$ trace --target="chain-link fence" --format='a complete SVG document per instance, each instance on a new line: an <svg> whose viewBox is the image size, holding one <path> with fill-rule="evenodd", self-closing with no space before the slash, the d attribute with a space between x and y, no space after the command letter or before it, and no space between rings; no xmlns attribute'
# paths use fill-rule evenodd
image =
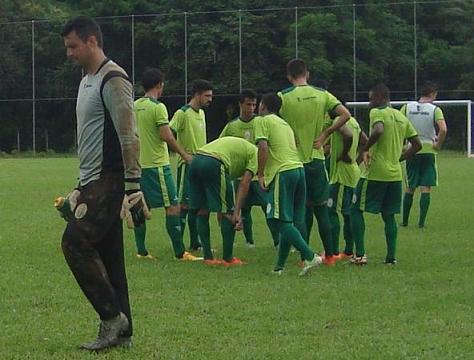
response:
<svg viewBox="0 0 474 360"><path fill-rule="evenodd" d="M347 101L367 101L367 91L376 79L383 79L390 85L393 100L413 99L418 97L422 80L436 80L440 71L445 71L427 39L432 39L440 22L426 20L433 5L429 2L401 2L395 3L308 7L137 15L97 18L104 34L104 46L106 54L126 70L134 83L137 96L141 96L140 75L147 66L160 67L167 75L164 100L171 114L188 100L188 87L195 78L211 79L215 87L213 105L207 110L209 138L216 137L226 122L237 113L237 94L244 88L254 88L260 93L279 90L288 86L285 75L285 64L290 58L299 57L307 60L311 73L311 83L328 89ZM75 146L75 101L81 70L66 60L63 42L60 34L64 19L0 24L0 40L5 57L12 60L4 62L4 72L8 74L0 91L0 151L30 150L36 152L52 150L60 152L73 151ZM472 99L472 89L459 89L459 84L445 82L440 92L440 99ZM447 119L458 119L459 137L465 137L465 110L452 108ZM443 6L449 7L451 2L445 1Z"/></svg>

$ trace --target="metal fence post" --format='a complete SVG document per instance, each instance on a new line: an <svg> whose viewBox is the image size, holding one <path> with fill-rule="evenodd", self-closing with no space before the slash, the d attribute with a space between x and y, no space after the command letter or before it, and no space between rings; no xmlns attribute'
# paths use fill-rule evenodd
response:
<svg viewBox="0 0 474 360"><path fill-rule="evenodd" d="M36 116L35 101L36 97L35 80L35 22L33 19L31 22L31 34L32 56L32 149L34 155L36 152Z"/></svg>

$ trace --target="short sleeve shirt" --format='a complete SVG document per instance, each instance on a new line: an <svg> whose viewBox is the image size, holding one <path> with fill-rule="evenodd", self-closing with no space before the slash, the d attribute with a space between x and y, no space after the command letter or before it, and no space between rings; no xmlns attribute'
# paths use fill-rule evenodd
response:
<svg viewBox="0 0 474 360"><path fill-rule="evenodd" d="M291 127L295 134L299 159L304 163L311 162L314 158L324 160L324 153L322 149L313 149L313 141L324 131L326 113L339 105L340 101L333 95L326 90L307 85L291 87L278 93L282 101L282 105L279 114Z"/></svg>
<svg viewBox="0 0 474 360"><path fill-rule="evenodd" d="M244 139L230 136L226 136L215 140L198 149L197 153L211 156L218 159L223 163L231 178L236 179L244 175L245 171L249 171L253 174L257 174L257 147Z"/></svg>
<svg viewBox="0 0 474 360"><path fill-rule="evenodd" d="M227 124L222 131L219 137L232 136L242 138L248 141L253 144L255 144L255 120L258 116L254 116L253 118L248 121L244 121L238 117Z"/></svg>
<svg viewBox="0 0 474 360"><path fill-rule="evenodd" d="M257 119L255 129L255 137L257 143L262 140L267 141L269 150L264 172L265 184L268 185L272 182L276 174L280 172L297 168L302 167L302 163L299 158L296 146L294 133L288 123L275 114L269 114Z"/></svg>
<svg viewBox="0 0 474 360"><path fill-rule="evenodd" d="M201 108L197 111L188 105L186 105L176 111L170 123L170 126L177 135L177 141L187 153L192 154L196 153L197 149L205 145L207 141L205 112ZM180 158L178 161L178 166L185 162Z"/></svg>
<svg viewBox="0 0 474 360"><path fill-rule="evenodd" d="M137 120L137 127L140 143L140 163L142 168L148 168L169 165L169 156L167 143L161 139L159 132L159 127L169 124L168 117L168 113L165 105L154 98L144 97L135 101L134 106L135 115Z"/></svg>
<svg viewBox="0 0 474 360"><path fill-rule="evenodd" d="M376 143L370 148L369 152L371 159L367 170L368 172L367 176L369 180L384 181L402 181L402 172L399 160L401 156L404 140L418 135L413 126L401 112L389 106L383 107L375 108L371 109L369 115L370 123L371 132L375 124L381 122L384 127L384 132Z"/></svg>

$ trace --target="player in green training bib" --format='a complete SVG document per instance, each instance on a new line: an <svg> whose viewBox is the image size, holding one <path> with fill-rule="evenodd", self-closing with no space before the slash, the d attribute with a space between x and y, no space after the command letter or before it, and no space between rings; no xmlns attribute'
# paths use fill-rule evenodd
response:
<svg viewBox="0 0 474 360"><path fill-rule="evenodd" d="M443 113L441 109L433 103L437 96L438 88L436 84L429 82L422 87L422 95L418 101L408 103L402 107L401 111L411 122L419 135L422 145L422 149L411 159L406 161L407 179L407 186L403 201L403 215L402 226L407 226L410 212L413 201L413 195L418 186L420 189L420 213L418 225L420 229L424 227L430 201L431 186L437 186L438 182L437 166L436 162L437 152L441 149L447 134L447 128ZM436 134L436 126L439 130Z"/></svg>
<svg viewBox="0 0 474 360"><path fill-rule="evenodd" d="M142 77L142 84L145 91L145 96L135 101L134 108L137 121L137 126L140 143L140 162L142 169L142 176L140 180L140 184L149 208L156 208L165 207L166 217L166 228L171 241L176 258L184 260L195 260L199 259L185 251L182 236L180 220L180 214L175 187L171 171L168 150L168 145L186 161L190 161L191 157L176 141L170 129L168 121L168 113L165 105L157 100L162 95L164 87L164 75L157 69L152 68L145 71ZM148 252L145 245L146 231L146 222L142 225L134 228L138 258L154 259Z"/></svg>
<svg viewBox="0 0 474 360"><path fill-rule="evenodd" d="M287 78L293 86L278 93L282 101L280 115L291 127L295 135L299 159L304 165L307 197L306 204L306 230L308 243L313 221L313 215L317 218L319 232L325 251L325 264L334 266L336 259L333 255L334 245L331 236L331 228L327 206L328 194L328 178L324 162L324 153L321 147L329 136L350 118L350 112L340 103L338 99L326 90L310 86L307 82L309 75L306 65L301 59L294 59L287 63ZM325 116L330 111L335 111L340 118L325 130ZM313 147L314 142L317 148Z"/></svg>
<svg viewBox="0 0 474 360"><path fill-rule="evenodd" d="M269 190L269 201L267 207L267 218L271 219L273 228L279 232L280 240L278 251L278 258L273 273L282 274L291 246L294 246L300 253L303 260L303 268L299 275L305 275L312 268L322 263L322 259L314 253L305 240L306 234L306 228L304 223L305 213L306 186L303 165L298 156L294 133L288 123L276 115L281 107L281 100L276 94L266 94L262 98L259 108L259 113L262 117L257 120L255 132L256 141L258 145L258 180L262 189Z"/></svg>
<svg viewBox="0 0 474 360"><path fill-rule="evenodd" d="M387 247L387 253L385 259L385 264L396 264L397 226L394 215L400 213L402 185L402 172L400 161L410 158L422 147L416 131L406 117L399 111L390 107L390 93L387 86L380 83L373 87L369 92L370 104L370 135L367 143L364 147L364 161L367 168L367 179L361 179L355 191L354 204L351 214L351 222L356 251L356 257L352 259L355 264L362 265L367 263L364 246L365 224L363 215L364 211L376 214L380 213L384 222ZM411 146L403 153L403 145L407 139Z"/></svg>
<svg viewBox="0 0 474 360"><path fill-rule="evenodd" d="M357 162L359 144L365 145L367 141L367 137L360 127L356 119L351 117L348 122L331 135L330 142L330 173L328 206L332 232L332 238L334 242L334 255L341 259L352 258L353 254L353 243L352 232L350 226L350 215L354 190L360 178L360 169ZM345 241L345 248L343 252L339 254L339 243L340 227L339 212L344 220L343 233ZM337 121L337 116L334 112L330 112L330 116L333 121Z"/></svg>
<svg viewBox="0 0 474 360"><path fill-rule="evenodd" d="M206 123L205 114L203 109L209 106L212 101L212 86L207 80L197 80L193 82L192 91L192 97L189 103L176 111L170 123L170 126L176 134L178 142L186 152L193 155L198 149L207 143ZM196 211L189 211L189 190L188 165L182 157L178 160L177 178L178 196L181 209L181 223L182 233L184 233L187 217L189 226L190 240L190 249L194 251L201 247L198 237L196 223Z"/></svg>
<svg viewBox="0 0 474 360"><path fill-rule="evenodd" d="M229 136L218 139L198 149L189 168L189 180L190 208L197 210L197 228L203 249L205 265L217 265L221 264L227 266L244 264L240 259L233 257L233 246L235 234L235 230L241 228L241 209L247 195L250 183L257 170L257 147L244 139ZM213 258L210 242L209 212L217 212L223 241L223 260L221 261ZM234 204L234 193L232 180L241 179Z"/></svg>
<svg viewBox="0 0 474 360"><path fill-rule="evenodd" d="M232 136L242 138L255 145L255 125L257 117L255 113L257 102L257 94L252 90L245 90L241 92L239 100L239 107L240 113L238 117L227 124L221 133L219 137ZM257 180L255 177L250 186L249 191L244 205L242 209L242 215L243 231L246 241L247 246L251 248L254 247L251 210L253 205L260 206L265 214L267 202L267 194L261 190ZM278 246L278 233L272 229L269 224L272 235L274 246ZM234 188L237 189L239 180L235 181Z"/></svg>

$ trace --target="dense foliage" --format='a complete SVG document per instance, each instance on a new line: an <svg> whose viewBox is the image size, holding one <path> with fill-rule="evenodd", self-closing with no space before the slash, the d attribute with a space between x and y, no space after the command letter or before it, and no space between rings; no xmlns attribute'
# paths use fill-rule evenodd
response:
<svg viewBox="0 0 474 360"><path fill-rule="evenodd" d="M125 68L136 81L137 94L142 93L139 84L140 75L146 66L158 66L167 73L165 102L171 113L185 101L185 70L190 81L199 77L211 80L215 86L216 100L208 112L211 137L215 136L231 114L240 85L239 72L239 20L242 28L242 87L250 87L262 92L277 90L287 86L284 74L284 64L296 55L295 6L298 6L297 55L309 63L313 83L323 84L340 97L349 100L366 100L367 89L377 80L385 80L392 90L394 99L410 99L415 96L414 25L414 10L416 10L417 92L424 80L436 80L441 86L440 97L444 99L472 98L474 86L474 23L471 18L474 11L474 1L456 1L427 3L407 4L387 3L373 0L357 3L355 8L356 60L356 97L353 91L354 70L353 45L353 6L350 2L337 0L315 1L252 1L244 0L203 2L194 0L162 1L140 0L120 1L12 1L0 0L0 43L1 51L0 74L0 150L9 151L16 148L19 131L22 150L32 146L32 28L34 32L35 83L37 148L45 149L47 130L49 147L59 151L71 150L74 143L74 99L81 71L66 60L59 32L66 18L80 14L98 17L104 33L106 53ZM457 141L462 143L464 123L461 111ZM185 69L185 22L187 27L188 61ZM255 9L259 10L225 11L230 9ZM132 40L135 48L132 61ZM288 9L271 10L281 6Z"/></svg>

